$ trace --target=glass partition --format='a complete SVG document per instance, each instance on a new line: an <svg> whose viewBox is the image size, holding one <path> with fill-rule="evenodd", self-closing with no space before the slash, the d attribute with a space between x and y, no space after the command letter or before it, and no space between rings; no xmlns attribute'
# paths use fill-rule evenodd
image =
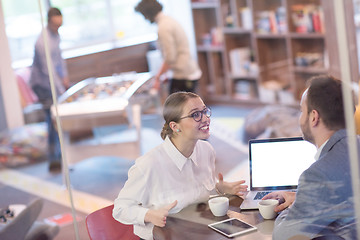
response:
<svg viewBox="0 0 360 240"><path fill-rule="evenodd" d="M359 53L348 48L341 49L348 44L337 45L334 4L321 0L255 1L237 0L232 1L194 0L190 5L194 22L198 57L203 74L200 84L199 94L212 109L211 136L209 143L213 145L217 155L217 171L221 170L226 180L248 178L248 144L237 134L246 132L248 138L292 137L302 135L298 120L300 113L300 100L308 79L319 74L330 73L341 79L345 70L341 69L341 52L345 52L358 59ZM46 160L40 167L24 167L21 173L23 178L20 182L14 181L19 175L11 171L7 173L7 183L23 185L22 190L30 188L37 194L50 201L46 207L47 220L68 219L67 224L61 225L68 237L73 231L76 239L87 239L85 217L92 212L112 204L128 178L128 171L134 164L136 159L163 142L159 135L163 126L162 109L163 100L167 95L154 91L152 73L146 72L124 71L101 77L95 76L79 81L60 94L56 94L56 81L50 77L53 103L49 108L60 139L62 158L62 171L49 171ZM133 12L133 7L138 1L91 0L77 1L51 0L52 5L62 8L64 18L64 26L60 28L63 49L71 48L107 40L121 40L156 32L156 27L148 24L139 14ZM26 8L19 10L12 7L27 3L2 0L5 6L8 36L14 59L30 56L37 36L41 29L38 2L34 1ZM252 212L252 221L259 225L258 231L270 238L272 232L257 212ZM359 0L354 0L354 22L357 29L359 15L358 10ZM208 221L216 221L203 205L195 211L207 211L202 215ZM20 15L29 23L23 33L17 29L23 20ZM358 94L359 79L351 75L352 84ZM233 21L230 25L223 22L230 14ZM311 19L311 26L304 23L304 16ZM357 172L351 172L353 179L358 180ZM34 185L39 183L38 178L44 180L39 187ZM46 8L44 3L42 16L46 15ZM84 56L83 61L94 61ZM281 17L281 21L276 23L276 17ZM256 123L250 128L251 120ZM50 66L51 59L46 58ZM356 211L357 220L360 213Z"/></svg>

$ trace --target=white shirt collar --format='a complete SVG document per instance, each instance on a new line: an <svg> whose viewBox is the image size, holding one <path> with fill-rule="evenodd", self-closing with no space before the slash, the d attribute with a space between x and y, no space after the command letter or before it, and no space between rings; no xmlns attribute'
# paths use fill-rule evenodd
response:
<svg viewBox="0 0 360 240"><path fill-rule="evenodd" d="M322 150L326 144L329 140L329 139L325 141L318 149L316 153L314 159L315 157L316 162L318 160L321 154Z"/></svg>
<svg viewBox="0 0 360 240"><path fill-rule="evenodd" d="M185 164L188 160L191 160L197 167L197 162L195 153L196 145L193 152L189 158L186 158L175 146L171 141L168 136L165 139L164 146L165 144L165 152L169 155L171 159L180 171L182 170Z"/></svg>

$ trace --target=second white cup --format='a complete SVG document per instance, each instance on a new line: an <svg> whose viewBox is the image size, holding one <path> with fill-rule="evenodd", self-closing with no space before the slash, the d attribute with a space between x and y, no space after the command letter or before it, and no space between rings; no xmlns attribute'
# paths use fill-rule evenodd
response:
<svg viewBox="0 0 360 240"><path fill-rule="evenodd" d="M265 200L261 200L258 204L258 206L260 213L264 219L272 219L276 217L277 215L277 211L276 213L274 209L279 203L279 201L275 199L267 199Z"/></svg>
<svg viewBox="0 0 360 240"><path fill-rule="evenodd" d="M216 197L214 198L213 198L208 201L209 207L214 216L222 216L226 215L227 212L229 207L229 199L226 197Z"/></svg>

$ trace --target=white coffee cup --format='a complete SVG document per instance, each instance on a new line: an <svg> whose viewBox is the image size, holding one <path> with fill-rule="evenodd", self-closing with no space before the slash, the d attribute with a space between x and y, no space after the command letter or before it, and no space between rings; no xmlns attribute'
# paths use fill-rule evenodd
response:
<svg viewBox="0 0 360 240"><path fill-rule="evenodd" d="M276 213L274 209L279 203L279 201L275 199L267 199L265 200L261 200L258 204L258 206L260 213L264 219L272 219L276 217L277 215L277 211Z"/></svg>
<svg viewBox="0 0 360 240"><path fill-rule="evenodd" d="M214 216L222 216L226 215L227 212L229 207L229 199L226 197L216 197L214 198L213 198L208 201L209 207Z"/></svg>

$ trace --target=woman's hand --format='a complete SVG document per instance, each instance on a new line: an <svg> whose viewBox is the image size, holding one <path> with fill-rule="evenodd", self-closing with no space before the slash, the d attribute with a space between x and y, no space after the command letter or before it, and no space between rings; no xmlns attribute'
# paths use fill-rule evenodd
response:
<svg viewBox="0 0 360 240"><path fill-rule="evenodd" d="M220 172L218 176L219 177L219 181L216 185L217 188L221 193L242 196L244 195L244 192L246 192L248 187L247 185L243 185L245 182L245 180L238 181L234 182L227 182L223 181L223 176Z"/></svg>
<svg viewBox="0 0 360 240"><path fill-rule="evenodd" d="M150 222L156 226L163 227L164 227L166 223L166 219L169 213L169 211L177 205L177 200L172 203L162 208L158 209L149 209L145 215L145 217L144 221L146 222Z"/></svg>
<svg viewBox="0 0 360 240"><path fill-rule="evenodd" d="M274 199L279 200L279 205L275 207L274 211L279 212L292 205L295 200L296 194L295 192L283 191L277 191L268 194L262 198L263 200L268 199Z"/></svg>

